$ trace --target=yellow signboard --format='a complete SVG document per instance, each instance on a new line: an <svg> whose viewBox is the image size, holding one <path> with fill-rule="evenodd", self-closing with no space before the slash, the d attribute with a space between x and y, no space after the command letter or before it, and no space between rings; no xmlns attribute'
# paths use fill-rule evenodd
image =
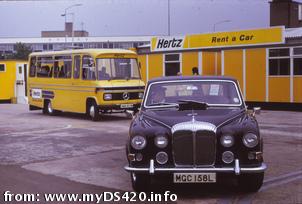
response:
<svg viewBox="0 0 302 204"><path fill-rule="evenodd" d="M247 30L236 31L230 32L220 32L204 34L197 34L180 37L165 37L153 38L151 42L151 47L152 51L176 50L183 49L190 49L213 48L227 47L242 46L249 46L271 44L279 44L284 43L284 26L280 27L273 27L261 29Z"/></svg>

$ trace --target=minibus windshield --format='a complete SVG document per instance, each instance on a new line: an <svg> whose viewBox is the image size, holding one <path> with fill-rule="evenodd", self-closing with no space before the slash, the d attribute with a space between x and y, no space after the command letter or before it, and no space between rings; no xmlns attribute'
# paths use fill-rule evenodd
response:
<svg viewBox="0 0 302 204"><path fill-rule="evenodd" d="M123 79L127 79L125 80L132 79L141 79L140 74L137 62L137 60L133 58L106 58L102 59L98 58L96 61L97 65L97 73L98 80L102 80Z"/></svg>

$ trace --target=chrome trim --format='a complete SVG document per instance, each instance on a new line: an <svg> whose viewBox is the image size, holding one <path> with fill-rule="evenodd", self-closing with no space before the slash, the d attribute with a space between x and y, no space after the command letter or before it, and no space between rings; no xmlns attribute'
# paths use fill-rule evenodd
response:
<svg viewBox="0 0 302 204"><path fill-rule="evenodd" d="M208 172L227 173L235 173L235 167L230 167L214 168L216 167L210 168L154 168L154 166L149 168L138 168L127 166L125 166L124 169L129 172L149 172L150 174L150 171L154 173L169 172ZM259 173L263 172L267 169L267 165L264 163L262 163L261 166L257 167L245 167L241 168L238 166L240 169L240 173Z"/></svg>
<svg viewBox="0 0 302 204"><path fill-rule="evenodd" d="M237 159L235 159L235 167L234 171L235 169L235 174L238 175L240 175L240 167L239 160Z"/></svg>
<svg viewBox="0 0 302 204"><path fill-rule="evenodd" d="M154 82L148 85L148 88L147 88L143 103L142 103L145 108L150 109L161 107L166 107L166 105L164 106L147 106L146 104L149 93L150 88L153 84L170 83L175 83L201 81L208 81L212 82L215 81L224 82L233 83L236 89L237 93L238 96L240 100L240 104L209 104L210 107L214 106L231 107L239 107L243 105L244 104L241 92L240 92L238 87L236 83L234 81L225 79L219 80L221 79L211 79L213 80L207 79L202 79L196 80L193 79L189 80L178 80L164 81L160 81Z"/></svg>
<svg viewBox="0 0 302 204"><path fill-rule="evenodd" d="M149 172L150 174L154 174L155 172L154 161L152 158L150 161L150 165Z"/></svg>
<svg viewBox="0 0 302 204"><path fill-rule="evenodd" d="M202 122L194 120L191 120L193 121L179 123L173 126L172 127L171 131L173 135L176 131L184 130L188 130L193 132L194 133L200 130L205 130L214 132L216 135L217 128L214 124L206 122Z"/></svg>

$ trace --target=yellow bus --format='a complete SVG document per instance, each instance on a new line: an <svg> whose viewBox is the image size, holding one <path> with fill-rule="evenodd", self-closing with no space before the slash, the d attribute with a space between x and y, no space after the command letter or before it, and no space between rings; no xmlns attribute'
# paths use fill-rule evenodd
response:
<svg viewBox="0 0 302 204"><path fill-rule="evenodd" d="M32 53L29 57L28 91L29 101L29 109L32 110L42 109L44 114L54 115L60 111L81 113L85 113L95 121L100 119L101 114L119 112L128 110L137 111L143 97L145 83L141 79L140 70L137 61L137 54L131 50L113 49L79 49L77 50L70 50Z"/></svg>

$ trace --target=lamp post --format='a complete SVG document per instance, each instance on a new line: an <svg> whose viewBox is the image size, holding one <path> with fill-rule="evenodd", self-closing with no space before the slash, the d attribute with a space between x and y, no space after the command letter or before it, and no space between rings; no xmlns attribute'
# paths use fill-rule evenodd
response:
<svg viewBox="0 0 302 204"><path fill-rule="evenodd" d="M219 21L215 23L214 22L213 28L214 33L216 30L216 25L224 23L231 22L231 20L221 20L223 21Z"/></svg>
<svg viewBox="0 0 302 204"><path fill-rule="evenodd" d="M68 9L70 9L74 7L81 6L83 5L79 3L80 4L75 4L71 5L66 8L65 7L65 11L64 14L62 14L60 15L65 17L65 25L66 27L67 20L67 16L68 14L71 15L72 15L72 46L73 48L74 33L74 13L68 13L67 13ZM67 34L65 34L65 46L67 42Z"/></svg>
<svg viewBox="0 0 302 204"><path fill-rule="evenodd" d="M168 0L168 36L170 36L170 0Z"/></svg>

